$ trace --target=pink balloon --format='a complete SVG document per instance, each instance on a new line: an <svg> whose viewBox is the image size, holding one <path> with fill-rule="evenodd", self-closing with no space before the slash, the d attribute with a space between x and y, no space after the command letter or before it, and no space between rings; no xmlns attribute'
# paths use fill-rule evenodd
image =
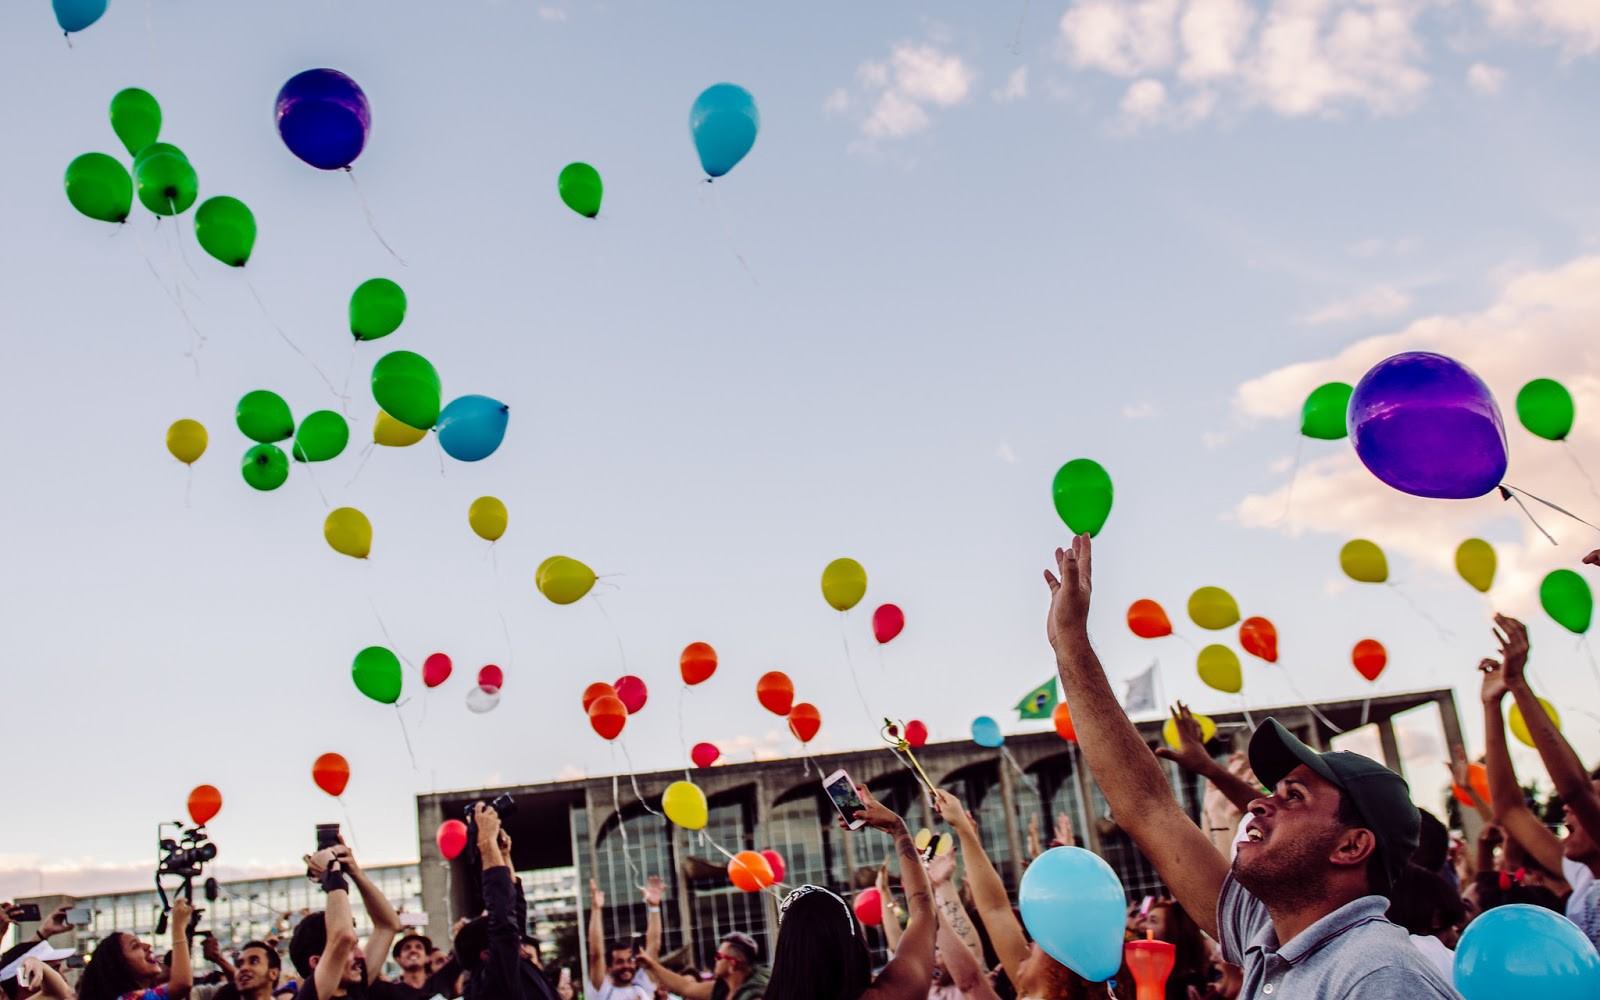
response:
<svg viewBox="0 0 1600 1000"><path fill-rule="evenodd" d="M903 611L895 604L885 604L875 610L872 621L875 637L880 644L886 644L899 635L905 626L905 617Z"/></svg>
<svg viewBox="0 0 1600 1000"><path fill-rule="evenodd" d="M867 926L877 926L883 923L882 902L879 892L875 886L864 890L857 894L854 903L854 911L857 918L860 923Z"/></svg>
<svg viewBox="0 0 1600 1000"><path fill-rule="evenodd" d="M691 758L696 767L709 768L720 758L720 750L713 744L706 742L702 742L694 745L691 751Z"/></svg>
<svg viewBox="0 0 1600 1000"><path fill-rule="evenodd" d="M928 737L928 730L925 724L918 720L911 720L905 724L905 737L909 745L913 748L920 748L925 744Z"/></svg>
<svg viewBox="0 0 1600 1000"><path fill-rule="evenodd" d="M641 678L633 675L625 675L616 681L613 686L617 697L622 701L630 716L639 712L646 704L648 693L645 683Z"/></svg>
<svg viewBox="0 0 1600 1000"><path fill-rule="evenodd" d="M454 860L463 852L467 844L468 828L463 821L456 819L449 819L442 822L436 833L436 842L441 853L446 860Z"/></svg>
<svg viewBox="0 0 1600 1000"><path fill-rule="evenodd" d="M493 664L489 664L480 669L477 678L478 686L490 692L497 692L503 687L504 679L504 674L501 668Z"/></svg>
<svg viewBox="0 0 1600 1000"><path fill-rule="evenodd" d="M423 665L423 679L427 688L434 688L445 682L452 673L452 662L448 655L441 653L433 653L426 658Z"/></svg>
<svg viewBox="0 0 1600 1000"><path fill-rule="evenodd" d="M759 852L767 861L773 873L775 883L781 883L786 872L786 868L783 857L776 850L768 849Z"/></svg>

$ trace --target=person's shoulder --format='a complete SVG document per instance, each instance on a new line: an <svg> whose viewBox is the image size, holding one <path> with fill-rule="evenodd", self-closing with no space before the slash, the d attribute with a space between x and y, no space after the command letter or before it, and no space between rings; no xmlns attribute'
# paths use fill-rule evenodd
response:
<svg viewBox="0 0 1600 1000"><path fill-rule="evenodd" d="M1367 970L1342 990L1339 995L1350 1000L1374 1000L1401 997L1419 1000L1434 1000L1439 997L1448 1000L1459 1000L1459 994L1443 980L1437 971L1429 965L1421 962L1415 964L1401 963L1381 965Z"/></svg>
<svg viewBox="0 0 1600 1000"><path fill-rule="evenodd" d="M1355 928L1344 953L1350 956L1350 961L1339 961L1339 967L1347 974L1339 977L1340 995L1358 999L1383 997L1454 998L1459 996L1443 978L1437 968L1404 928L1385 920L1375 920Z"/></svg>
<svg viewBox="0 0 1600 1000"><path fill-rule="evenodd" d="M1243 955L1253 937L1271 922L1264 904L1240 884L1230 870L1224 879L1218 898L1216 917L1220 943L1225 958L1233 964L1242 964Z"/></svg>

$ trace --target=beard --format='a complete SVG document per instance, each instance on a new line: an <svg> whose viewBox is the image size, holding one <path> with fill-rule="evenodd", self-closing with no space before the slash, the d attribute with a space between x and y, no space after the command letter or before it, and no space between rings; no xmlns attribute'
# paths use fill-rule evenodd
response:
<svg viewBox="0 0 1600 1000"><path fill-rule="evenodd" d="M1321 837L1283 838L1268 848L1254 850L1250 861L1246 864L1243 854L1236 854L1231 871L1237 882L1271 910L1275 908L1292 908L1322 898L1324 886L1321 871L1329 853L1340 835L1336 830Z"/></svg>

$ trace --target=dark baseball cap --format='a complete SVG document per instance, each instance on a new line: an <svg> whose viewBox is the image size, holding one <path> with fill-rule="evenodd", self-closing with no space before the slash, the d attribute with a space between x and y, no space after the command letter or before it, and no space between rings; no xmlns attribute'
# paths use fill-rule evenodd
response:
<svg viewBox="0 0 1600 1000"><path fill-rule="evenodd" d="M1320 753L1309 747L1273 718L1267 718L1252 736L1248 750L1249 763L1257 778L1270 789L1301 764L1340 789L1353 803L1366 829L1371 830L1376 839L1380 865L1391 888L1405 868L1418 845L1420 833L1420 813L1412 801L1406 779L1370 758L1348 751Z"/></svg>

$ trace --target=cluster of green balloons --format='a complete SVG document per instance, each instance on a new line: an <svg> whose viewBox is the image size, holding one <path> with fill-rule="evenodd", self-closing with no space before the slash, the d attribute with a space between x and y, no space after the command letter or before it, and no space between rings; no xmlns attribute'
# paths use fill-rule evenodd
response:
<svg viewBox="0 0 1600 1000"><path fill-rule="evenodd" d="M276 443L293 438L291 452L296 462L318 462L331 460L343 452L349 442L349 427L343 416L331 410L315 410L296 426L288 404L276 393L264 389L247 392L236 406L235 419L239 430L256 444L245 453L241 470L243 478L253 488L263 491L275 490L286 481L289 473L289 459Z"/></svg>

